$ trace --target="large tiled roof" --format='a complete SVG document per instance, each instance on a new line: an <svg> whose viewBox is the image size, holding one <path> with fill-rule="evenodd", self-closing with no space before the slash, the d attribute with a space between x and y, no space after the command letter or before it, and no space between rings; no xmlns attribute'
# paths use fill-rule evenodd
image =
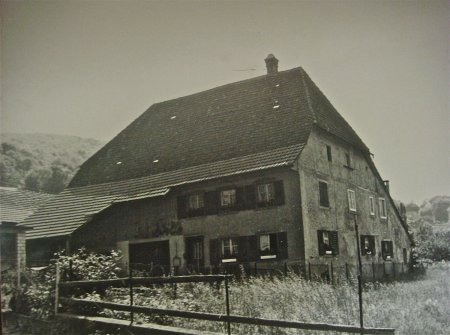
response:
<svg viewBox="0 0 450 335"><path fill-rule="evenodd" d="M1 222L10 222L21 223L25 218L29 216L40 206L55 196L44 193L40 193L8 187L0 187L0 214Z"/></svg>
<svg viewBox="0 0 450 335"><path fill-rule="evenodd" d="M167 172L217 161L225 160L298 144L306 144L312 125L316 124L364 150L368 150L356 134L312 81L302 68L295 68L290 70L262 76L226 85L184 97L152 105L150 108L83 164L69 186L76 187L140 177Z"/></svg>
<svg viewBox="0 0 450 335"><path fill-rule="evenodd" d="M312 81L302 68L295 68L290 70L233 83L195 94L153 105L144 113L83 164L67 189L24 222L34 228L28 232L28 238L37 238L67 235L89 220L91 216L119 202L164 195L174 186L214 178L293 164L307 141L312 128L318 126L336 135L364 151L369 151L361 140Z"/></svg>
<svg viewBox="0 0 450 335"><path fill-rule="evenodd" d="M167 194L171 188L185 184L267 169L292 165L303 148L303 144L299 144L226 160L204 164L197 166L132 179L85 186L68 188L38 210L22 224L33 227L33 230L27 232L27 239L33 239L68 235L85 223L94 215L115 204L140 199L161 196Z"/></svg>

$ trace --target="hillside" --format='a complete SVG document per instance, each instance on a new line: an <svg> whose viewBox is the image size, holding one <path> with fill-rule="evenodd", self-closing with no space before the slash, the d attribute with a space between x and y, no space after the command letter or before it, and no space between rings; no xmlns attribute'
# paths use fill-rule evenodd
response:
<svg viewBox="0 0 450 335"><path fill-rule="evenodd" d="M22 134L6 133L1 135L0 160L0 186L16 187L36 191L40 191L50 193L59 193L68 183L80 165L103 145L103 142L93 139L87 139L73 136L42 134Z"/></svg>

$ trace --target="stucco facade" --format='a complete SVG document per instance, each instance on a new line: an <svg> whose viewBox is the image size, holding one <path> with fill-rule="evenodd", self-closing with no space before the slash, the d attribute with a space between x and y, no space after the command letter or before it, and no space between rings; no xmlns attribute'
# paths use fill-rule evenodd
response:
<svg viewBox="0 0 450 335"><path fill-rule="evenodd" d="M381 241L393 241L393 254L387 267L392 267L391 263L404 263L403 272L408 270L407 264L410 256L411 242L391 201L386 188L369 162L367 157L362 156L361 152L337 137L319 129L313 129L298 162L305 240L311 243L305 243L305 258L307 262L322 263L328 263L333 262L335 266L341 266L346 263L351 264L357 264L357 248L355 228L355 220L358 226L359 235L374 236L375 252L361 257L363 264L380 264L385 262L382 253ZM317 230L338 231L339 254L335 255L319 255ZM329 206L321 206L319 202L319 182L325 182L327 186L329 199ZM356 198L356 211L349 210L348 190L353 190ZM380 199L384 199L386 206L386 216L381 213ZM370 198L373 198L373 215L370 208ZM328 156L327 145L331 151L331 160ZM347 165L347 157L350 157L350 166Z"/></svg>

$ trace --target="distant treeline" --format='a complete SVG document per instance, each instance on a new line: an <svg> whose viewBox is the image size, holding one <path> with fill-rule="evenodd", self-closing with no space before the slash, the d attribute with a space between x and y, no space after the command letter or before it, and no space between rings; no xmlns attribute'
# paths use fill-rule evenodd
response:
<svg viewBox="0 0 450 335"><path fill-rule="evenodd" d="M2 134L0 150L0 186L14 187L21 188L33 191L51 193L55 194L61 192L65 187L73 176L80 165L104 144L100 141L92 139L86 139L73 136L38 134Z"/></svg>

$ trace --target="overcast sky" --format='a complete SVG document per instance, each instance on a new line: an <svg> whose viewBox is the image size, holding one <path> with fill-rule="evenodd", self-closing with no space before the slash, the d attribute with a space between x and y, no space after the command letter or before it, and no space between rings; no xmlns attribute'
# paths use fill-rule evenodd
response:
<svg viewBox="0 0 450 335"><path fill-rule="evenodd" d="M413 200L419 202L428 197L450 193L449 40L449 1L428 1L369 1L217 2L195 1L154 2L110 1L82 2L78 1L32 2L7 1L2 4L2 41L1 49L2 101L1 132L66 134L109 140L147 109L151 104L266 73L264 59L268 53L275 53L281 70L302 66L340 112L359 134L375 155L375 162L383 178L391 181L391 191L394 197L406 202Z"/></svg>

